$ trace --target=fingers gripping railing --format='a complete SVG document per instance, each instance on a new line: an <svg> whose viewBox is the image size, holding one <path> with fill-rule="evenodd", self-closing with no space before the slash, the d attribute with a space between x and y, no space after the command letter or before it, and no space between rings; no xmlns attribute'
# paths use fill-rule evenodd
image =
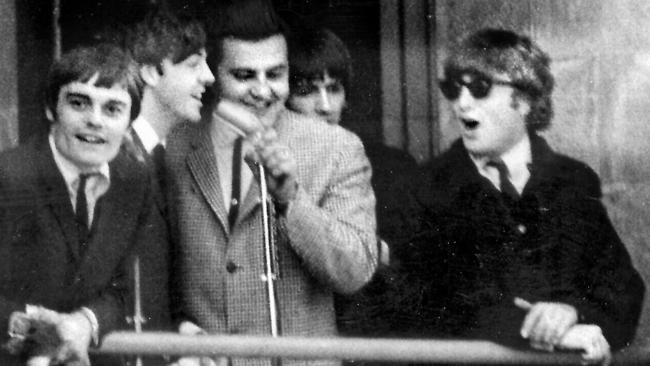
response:
<svg viewBox="0 0 650 366"><path fill-rule="evenodd" d="M252 357L266 358L277 357L291 359L349 359L383 361L395 363L406 362L471 364L534 365L581 365L580 355L576 353L551 353L515 350L486 341L374 339L368 338L346 338L338 337L320 338L276 337L225 335L187 336L174 333L150 332L137 334L133 332L113 332L104 338L99 353L135 355L177 355ZM614 364L634 365L639 364L650 364L649 353L636 351L614 355Z"/></svg>

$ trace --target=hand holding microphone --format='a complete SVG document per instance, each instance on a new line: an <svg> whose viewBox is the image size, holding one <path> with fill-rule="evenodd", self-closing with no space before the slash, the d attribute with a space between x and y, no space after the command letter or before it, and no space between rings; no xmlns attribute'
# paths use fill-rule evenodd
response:
<svg viewBox="0 0 650 366"><path fill-rule="evenodd" d="M246 158L259 163L265 168L269 192L281 205L285 205L292 201L297 195L297 182L296 178L297 164L289 147L280 141L276 132L271 126L265 126L255 114L240 104L227 100L221 100L215 109L215 113L230 124L237 133L244 137L254 148L246 152Z"/></svg>

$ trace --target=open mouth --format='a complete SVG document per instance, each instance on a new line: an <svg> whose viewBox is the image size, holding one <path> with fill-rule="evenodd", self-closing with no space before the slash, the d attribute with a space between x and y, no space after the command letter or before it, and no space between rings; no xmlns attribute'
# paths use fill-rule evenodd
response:
<svg viewBox="0 0 650 366"><path fill-rule="evenodd" d="M94 144L102 144L106 143L106 140L100 137L91 135L81 134L76 134L75 137L79 140L85 143Z"/></svg>
<svg viewBox="0 0 650 366"><path fill-rule="evenodd" d="M464 127L469 130L473 130L477 128L479 124L480 123L476 120L467 118L461 118L461 121Z"/></svg>

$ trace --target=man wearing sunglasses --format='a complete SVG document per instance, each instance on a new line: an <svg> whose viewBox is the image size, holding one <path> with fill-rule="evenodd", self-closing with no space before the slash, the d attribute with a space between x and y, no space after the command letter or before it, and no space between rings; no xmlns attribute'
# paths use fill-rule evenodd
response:
<svg viewBox="0 0 650 366"><path fill-rule="evenodd" d="M528 38L509 31L488 29L473 34L452 51L444 66L444 79L440 83L441 92L451 104L461 136L450 148L423 170L418 191L412 197L422 219L411 243L413 257L405 263L410 275L424 287L422 309L424 330L433 335L487 339L516 347L521 346L552 351L558 349L579 349L585 362L609 362L610 348L619 349L631 342L638 320L645 287L600 202L601 192L599 177L586 164L554 152L537 132L549 126L552 114L551 95L554 83L548 56Z"/></svg>

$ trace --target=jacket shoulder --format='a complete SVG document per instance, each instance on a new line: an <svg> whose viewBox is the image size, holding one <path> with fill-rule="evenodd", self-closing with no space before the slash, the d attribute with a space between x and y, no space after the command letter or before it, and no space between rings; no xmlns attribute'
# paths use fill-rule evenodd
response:
<svg viewBox="0 0 650 366"><path fill-rule="evenodd" d="M588 195L594 197L601 197L602 193L600 179L598 175L589 165L582 161L557 152L551 151L548 158L541 163L545 166L545 171L560 181L560 183L568 187L572 187L576 189L584 191Z"/></svg>
<svg viewBox="0 0 650 366"><path fill-rule="evenodd" d="M338 125L332 125L320 119L308 117L291 111L286 111L283 117L281 130L283 135L291 142L297 142L301 144L312 144L331 146L353 146L356 148L363 148L360 138L355 134Z"/></svg>

